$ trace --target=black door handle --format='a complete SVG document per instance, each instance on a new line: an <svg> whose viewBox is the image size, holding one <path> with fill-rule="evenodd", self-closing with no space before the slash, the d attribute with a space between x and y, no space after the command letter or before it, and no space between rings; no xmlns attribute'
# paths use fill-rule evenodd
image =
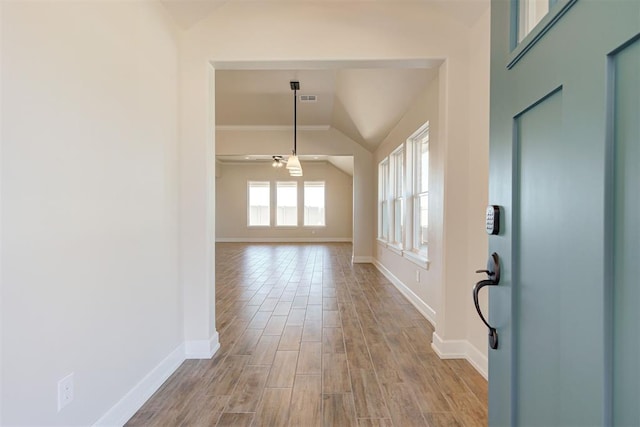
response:
<svg viewBox="0 0 640 427"><path fill-rule="evenodd" d="M473 289L473 299L476 310L480 318L489 330L489 344L491 349L498 349L498 336L496 328L492 327L482 313L479 304L478 294L481 289L486 286L495 286L499 284L500 278L500 272L499 257L497 253L493 253L489 259L486 270L477 270L476 273L486 273L489 277L489 279L482 280L476 283Z"/></svg>

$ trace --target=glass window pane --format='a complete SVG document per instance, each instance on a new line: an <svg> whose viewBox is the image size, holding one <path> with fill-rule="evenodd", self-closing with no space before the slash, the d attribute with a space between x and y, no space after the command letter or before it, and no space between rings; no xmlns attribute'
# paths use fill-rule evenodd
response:
<svg viewBox="0 0 640 427"><path fill-rule="evenodd" d="M249 182L248 185L249 198L248 209L249 210L248 215L249 226L270 226L270 182Z"/></svg>
<svg viewBox="0 0 640 427"><path fill-rule="evenodd" d="M429 161L428 141L427 143L422 142L420 145L421 152L420 153L420 163L419 167L420 173L419 187L418 192L423 192L428 190Z"/></svg>
<svg viewBox="0 0 640 427"><path fill-rule="evenodd" d="M398 152L394 153L393 157L394 163L395 197L399 197L404 195L404 179L403 150Z"/></svg>
<svg viewBox="0 0 640 427"><path fill-rule="evenodd" d="M420 221L419 228L420 232L419 241L421 247L427 244L428 240L427 236L428 224L428 195L420 195L419 200L419 217Z"/></svg>
<svg viewBox="0 0 640 427"><path fill-rule="evenodd" d="M387 201L383 201L382 204L381 208L382 226L381 235L384 240L388 240L388 233L389 221L388 206Z"/></svg>
<svg viewBox="0 0 640 427"><path fill-rule="evenodd" d="M412 148L412 164L413 170L412 174L413 184L411 197L412 203L412 212L410 216L412 222L406 226L410 233L411 239L412 250L426 256L426 252L428 219L427 211L429 179L429 123L427 122L416 131L410 140Z"/></svg>
<svg viewBox="0 0 640 427"><path fill-rule="evenodd" d="M393 234L391 237L393 243L401 246L403 242L404 222L403 198L405 191L404 160L404 150L402 146L391 154L391 169L390 174L393 180L391 184L391 195L390 197L392 202L391 206L390 219L391 224L390 227Z"/></svg>
<svg viewBox="0 0 640 427"><path fill-rule="evenodd" d="M304 182L304 226L325 226L325 182Z"/></svg>
<svg viewBox="0 0 640 427"><path fill-rule="evenodd" d="M297 182L277 182L276 185L277 214L276 223L279 226L297 226L298 222L297 215Z"/></svg>
<svg viewBox="0 0 640 427"><path fill-rule="evenodd" d="M550 0L518 0L518 42L521 42L543 18L549 11Z"/></svg>
<svg viewBox="0 0 640 427"><path fill-rule="evenodd" d="M399 198L394 201L394 215L395 219L394 236L394 242L401 245L403 241L404 225L404 206L403 199Z"/></svg>
<svg viewBox="0 0 640 427"><path fill-rule="evenodd" d="M387 202L388 192L389 170L389 164L388 157L379 164L378 173L378 237L384 240L388 240L388 221Z"/></svg>

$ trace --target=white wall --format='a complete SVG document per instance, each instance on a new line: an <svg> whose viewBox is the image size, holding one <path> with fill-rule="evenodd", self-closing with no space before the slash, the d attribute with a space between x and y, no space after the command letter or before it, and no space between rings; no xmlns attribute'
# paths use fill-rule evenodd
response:
<svg viewBox="0 0 640 427"><path fill-rule="evenodd" d="M2 151L4 130L3 127L3 112L2 91L3 61L2 48L4 44L3 18L4 10L2 3L0 3L0 425L2 424L3 416L3 401L2 396L3 394L2 370L4 354L3 347L4 336L3 327L3 306L4 296L3 298L4 288L2 284L3 271L2 267L3 237L2 228L3 224L2 217L2 207L3 203L2 190L3 186L2 159Z"/></svg>
<svg viewBox="0 0 640 427"><path fill-rule="evenodd" d="M414 304L435 323L434 347L440 356L446 358L467 358L484 376L488 374L486 330L476 314L471 295L472 285L483 277L474 273L476 269L484 268L487 257L487 236L484 230L484 210L487 204L489 137L489 9L475 25L468 30L466 44L468 66L465 72L466 78L459 80L454 91L450 84L451 79L460 71L452 69L456 62L449 60L440 67L439 78L432 82L375 153L376 164L402 143L420 126L428 120L430 124L429 269L426 271L379 243L375 260L413 300ZM468 117L462 128L465 134L453 144L451 138L451 122L460 117ZM455 110L451 110L452 95L461 89L466 102ZM487 299L484 292L481 296L481 304L486 311ZM416 281L416 272L421 269L420 282Z"/></svg>
<svg viewBox="0 0 640 427"><path fill-rule="evenodd" d="M249 164L243 163L218 163L216 169L217 174L216 183L216 239L220 241L249 241L253 240L294 241L316 241L321 240L350 241L352 237L353 208L353 198L352 177L346 174L327 162L303 162L304 178L290 177L285 169L275 169L268 163ZM298 181L298 227L257 227L247 228L247 181L271 181L272 203L271 218L275 221L275 186L277 181ZM303 191L304 181L325 181L325 227L303 227Z"/></svg>
<svg viewBox="0 0 640 427"><path fill-rule="evenodd" d="M423 312L435 325L435 316L438 311L442 281L443 219L443 208L442 203L444 187L442 178L445 160L443 147L438 138L440 123L438 115L439 111L439 79L435 78L422 91L400 121L389 134L374 154L376 165L386 157L418 129L428 121L430 137L429 146L430 167L429 176L429 192L430 196L429 213L429 263L427 269L420 267L408 259L390 249L385 245L378 242L375 256L377 263L385 269L411 291L418 299ZM416 280L416 270L420 270L420 281ZM376 225L378 220L376 208Z"/></svg>
<svg viewBox="0 0 640 427"><path fill-rule="evenodd" d="M184 328L187 356L191 358L207 357L215 351L217 344L217 333L215 327L215 164L215 146L213 141L215 109L214 95L215 89L215 78L214 71L208 62L189 63L189 57L198 46L181 37L179 47L180 57L179 102L181 106L187 98L202 107L194 112L179 108L179 167L180 171L179 202L180 233L179 242L180 262L179 266L184 312ZM202 86L194 85L194 82L203 82Z"/></svg>
<svg viewBox="0 0 640 427"><path fill-rule="evenodd" d="M452 159L459 154L462 164L449 163L445 172L459 178L451 181L451 194L463 194L461 203L452 202L443 210L459 211L467 206L466 143L468 132L468 27L440 12L429 2L403 3L402 8L391 2L349 3L317 2L230 2L186 31L181 39L180 155L182 164L190 167L181 169L181 195L180 212L182 261L181 272L185 286L185 309L189 314L184 333L198 339L207 339L205 318L211 318L214 309L197 302L211 293L207 273L212 270L211 242L207 243L202 236L210 236L210 224L214 223L209 196L214 190L212 179L215 167L206 163L212 150L219 154L237 154L232 152L221 152L217 147L224 135L210 130L216 125L210 98L215 90L210 67L255 69L276 68L284 69L333 67L341 61L349 61L352 69L359 59L366 62L393 61L411 63L434 60L445 60L439 76L441 96L446 100L438 114L445 120L438 137L452 154ZM370 262L373 258L375 235L375 211L376 195L372 188L375 177L375 163L371 154L365 150L361 153L338 152L325 154L354 154L354 260ZM444 331L447 339L465 339L467 328L451 325L451 331ZM453 215L451 227L466 230L466 216ZM452 283L459 283L466 279L466 274L450 271ZM251 131L239 139L255 146L261 141L250 140ZM466 246L452 244L450 250L466 253ZM326 137L326 142L335 149L338 143ZM468 270L465 254L461 270Z"/></svg>
<svg viewBox="0 0 640 427"><path fill-rule="evenodd" d="M152 2L0 2L2 49L1 180L2 280L0 291L2 337L0 344L2 398L0 424L87 425L95 421L186 340L187 355L206 356L215 348L214 268L215 155L215 82L212 64L270 65L281 68L325 66L341 61L385 61L444 60L439 79L439 140L447 149L447 189L460 198L444 202L448 224L457 231L451 245L443 249L443 264L464 252L462 264L442 272L443 283L458 283L440 299L454 302L448 317L465 319L462 325L443 317L437 321L445 341L467 340L479 343L467 307L470 272L477 262L464 239L468 217L455 213L477 202L468 189L477 184L466 170L482 151L467 154L475 105L471 86L489 81L473 74L470 42L475 35L425 2L397 5L391 2L356 3L286 3L232 2L179 37L179 68L172 32L161 7ZM372 154L333 130L307 139L326 144L327 154L354 155L355 251L360 260L370 259L374 251L375 165ZM71 371L75 374L75 402L56 414L56 381ZM179 144L176 148L176 113L180 111ZM179 99L176 105L176 67L179 71ZM456 309L455 301L464 301L461 311Z"/></svg>
<svg viewBox="0 0 640 427"><path fill-rule="evenodd" d="M483 222L486 200L487 174L482 172L488 170L488 136L483 134L483 128L488 122L483 122L487 112L480 109L488 104L488 93L478 87L488 85L488 76L481 67L477 72L474 67L482 65L475 54L488 56L490 51L472 52L473 48L483 44L473 37L483 40L489 37L488 25L480 30L466 32L465 47L467 65L456 89L464 94L465 101L455 109L451 109L452 91L448 81L461 71L455 65L454 61L448 61L441 68L440 79L440 122L450 124L455 116L468 117L463 127L457 130L463 133L457 143L451 144L451 125L441 126L438 139L448 141L445 147L444 192L443 281L440 298L440 308L436 316L436 331L433 338L433 347L442 358L467 358L483 375L487 376L486 341L486 331L480 332L475 326L469 329L477 315L471 302L471 289L478 277L473 273L478 267L478 259L486 260L487 248ZM485 343L478 348L474 343L481 343L484 335ZM482 19L489 18L487 13Z"/></svg>
<svg viewBox="0 0 640 427"><path fill-rule="evenodd" d="M2 267L2 425L90 425L99 419L169 355L181 346L183 339L181 294L178 280L177 161L177 49L172 27L159 4L143 2L31 2L2 2ZM57 413L57 381L73 371L75 379L75 401Z"/></svg>
<svg viewBox="0 0 640 427"><path fill-rule="evenodd" d="M486 206L490 203L488 198L489 176L489 117L490 43L490 13L488 9L471 30L469 40L470 63L469 72L469 107L471 112L469 127L469 154L468 158L469 180L469 199L468 260L470 266L478 266L467 270L467 283L471 284L487 277L475 273L475 270L485 268L488 256L488 236L484 229L485 225L484 214ZM467 315L467 339L472 346L471 351L476 353L478 360L482 360L481 370L487 375L488 366L484 364L488 356L487 337L487 330L475 312L469 290L464 288L461 297L466 303L465 311ZM480 296L480 304L484 314L488 316L488 292L483 291Z"/></svg>
<svg viewBox="0 0 640 427"><path fill-rule="evenodd" d="M372 258L373 237L371 233L373 226L373 219L371 212L375 205L371 184L374 178L373 154L334 128L330 128L326 130L312 130L306 129L298 130L298 153L310 155L352 156L354 165L353 186L353 208L354 218L352 235L353 243L353 261L358 262L371 262ZM226 127L215 131L216 140L215 147L216 155L271 155L275 153L287 152L291 147L291 130L269 130Z"/></svg>

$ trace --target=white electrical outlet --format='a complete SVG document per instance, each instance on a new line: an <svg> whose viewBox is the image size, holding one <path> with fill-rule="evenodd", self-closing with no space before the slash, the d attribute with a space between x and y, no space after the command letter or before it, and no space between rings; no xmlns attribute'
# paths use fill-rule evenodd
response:
<svg viewBox="0 0 640 427"><path fill-rule="evenodd" d="M74 397L74 391L73 372L65 377L58 381L58 412L62 410L66 406L73 401Z"/></svg>
<svg viewBox="0 0 640 427"><path fill-rule="evenodd" d="M418 268L416 271L416 282L420 282L420 271Z"/></svg>

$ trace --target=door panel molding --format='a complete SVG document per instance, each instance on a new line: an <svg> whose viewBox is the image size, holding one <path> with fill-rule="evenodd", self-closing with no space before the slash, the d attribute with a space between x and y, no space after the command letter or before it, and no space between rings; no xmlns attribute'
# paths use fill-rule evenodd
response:
<svg viewBox="0 0 640 427"><path fill-rule="evenodd" d="M514 116L515 121L516 120L529 111L547 100L558 92L563 90L563 85L559 85L551 90L543 96L537 99L524 108Z"/></svg>
<svg viewBox="0 0 640 427"><path fill-rule="evenodd" d="M637 144L640 137L640 126L637 121L637 115L640 108L640 77L637 72L637 66L640 62L640 33L614 50L607 58L607 90L606 154L605 213L605 325L607 345L605 355L605 425L637 425L640 421L640 409L637 404L637 398L640 388L638 381L640 374L637 364L637 354L640 349L640 339L635 331L640 318L636 305L640 297L637 281L640 271L637 262L637 255L640 251L640 227L637 222L640 209L640 197L637 192L636 184L640 178L637 166L640 162L640 149Z"/></svg>
<svg viewBox="0 0 640 427"><path fill-rule="evenodd" d="M562 189L571 186L567 179L556 180L566 170L561 158L556 152L562 152L563 117L563 90L555 90L538 100L516 117L516 138L514 142L513 195L514 228L512 232L513 256L514 329L521 331L513 342L514 356L514 405L517 425L553 425L561 416L562 398L558 399L553 393L530 392L532 385L535 390L541 390L555 378L561 378L561 346L553 345L540 349L538 343L556 343L562 340L562 330L558 326L563 320L562 312L563 304L555 278L545 276L540 270L558 271L562 269L563 260L546 244L548 235L559 235L564 221L558 219L561 207ZM546 301L544 306L539 306L538 301ZM548 191L556 184L556 191Z"/></svg>

